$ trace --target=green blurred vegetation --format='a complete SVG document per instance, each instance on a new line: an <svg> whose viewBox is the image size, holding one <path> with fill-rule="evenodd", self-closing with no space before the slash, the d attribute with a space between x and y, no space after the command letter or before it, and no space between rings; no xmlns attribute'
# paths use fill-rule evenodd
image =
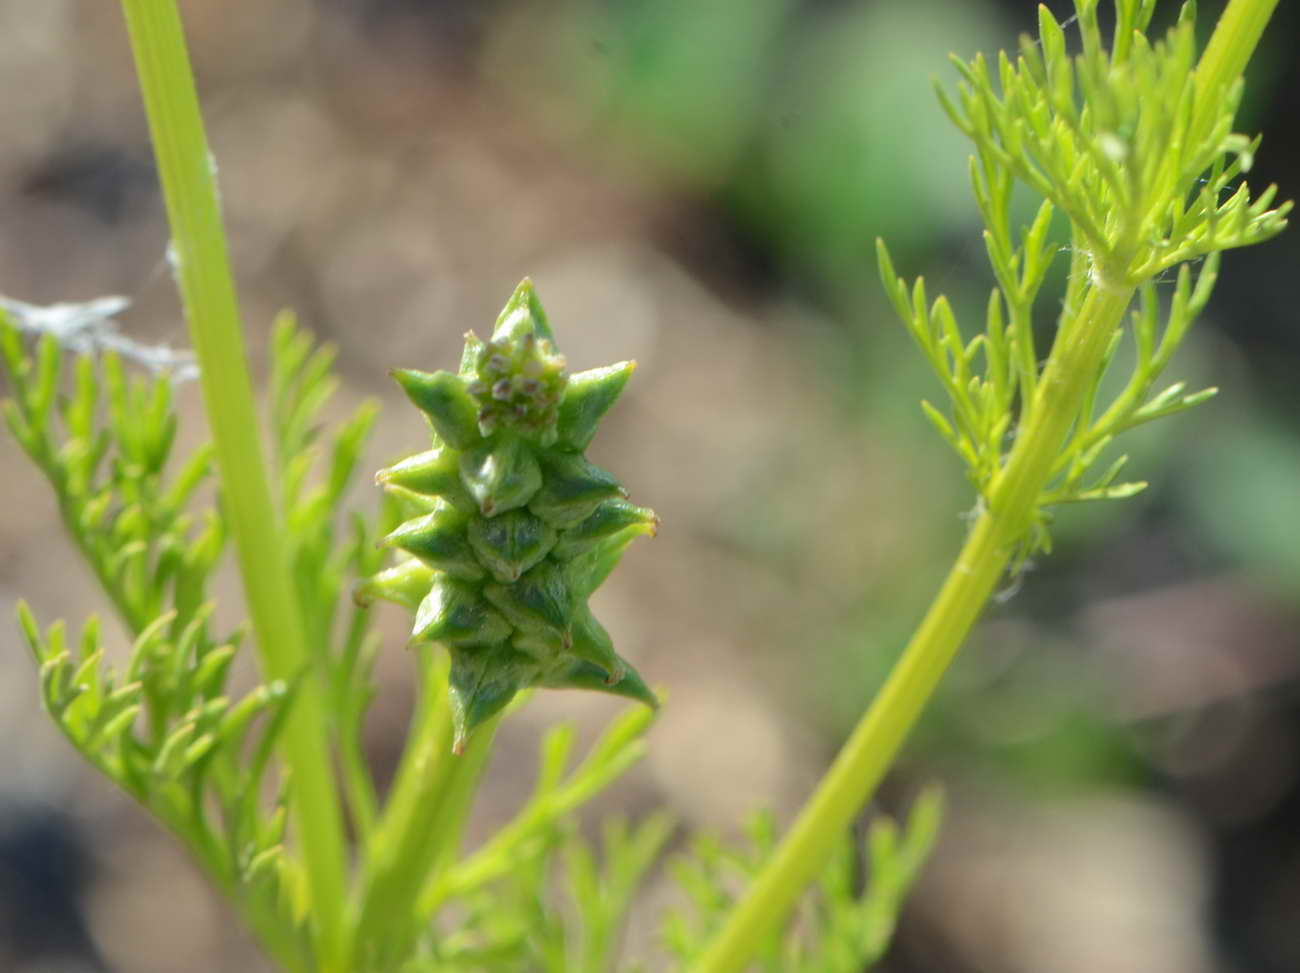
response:
<svg viewBox="0 0 1300 973"><path fill-rule="evenodd" d="M1033 24L1033 6L1018 0L500 0L466 4L412 0L231 0L230 5L186 4L252 330L287 302L341 348L346 390L382 392L386 367L439 362L464 329L489 321L503 288L530 272L564 328L587 329L569 351L642 356L637 386L691 396L675 415L629 401L608 446L638 499L666 515L663 535L630 566L651 596L610 600L649 681L671 689L656 740L664 766L625 801L668 804L702 818L760 800L785 801L811 781L770 767L828 757L887 672L959 546L974 494L917 404L939 389L886 306L872 259L873 239L887 237L902 274L923 274L967 322L982 313L990 285L961 141L934 101L930 79L953 80L946 56L1008 47ZM935 866L980 810L967 791L989 801L992 825L1016 831L1027 807L1073 806L1110 794L1173 808L1213 864L1216 931L1240 971L1286 973L1300 967L1294 921L1300 857L1297 674L1300 669L1300 430L1294 388L1300 341L1290 289L1300 252L1295 233L1225 261L1215 298L1174 367L1195 386L1220 385L1216 401L1127 438L1131 472L1153 487L1130 502L1066 508L1054 526L1056 552L1007 584L912 744L893 794L906 792L915 778L942 777L952 798ZM1 292L37 302L122 291L139 299L126 329L184 343L161 255L160 209L113 6L9 3L0 43L12 84L0 99L12 142L0 169L7 220L0 237ZM1297 196L1297 5L1283 4L1252 68L1241 126L1266 136L1250 180ZM8 583L64 585L81 577L51 558L32 490L6 477ZM689 772L716 739L717 688L734 686L739 728L771 731L741 746L770 772L725 785ZM1034 896L1008 883L1017 908L958 883L935 904L919 889L923 942L942 941L988 898L1009 916L1032 910ZM1015 931L989 927L987 953L925 954L904 969L1007 969ZM386 708L371 740L380 761L400 727L409 672L395 632ZM507 728L499 777L518 781L547 712ZM744 409L793 409L801 397L752 387L778 366L802 377L805 411L756 418ZM701 381L695 337L711 356L734 356L721 389ZM416 431L388 408L379 449L396 450ZM1086 909L1069 921L1100 943L1111 934ZM661 490L685 467L700 477L693 494ZM671 722L694 706L708 715L674 738ZM1173 893L1144 879L1137 890L1144 901ZM710 807L690 789L712 785L720 794ZM1223 4L1200 4L1204 32ZM1199 923L1207 902L1186 891Z"/></svg>

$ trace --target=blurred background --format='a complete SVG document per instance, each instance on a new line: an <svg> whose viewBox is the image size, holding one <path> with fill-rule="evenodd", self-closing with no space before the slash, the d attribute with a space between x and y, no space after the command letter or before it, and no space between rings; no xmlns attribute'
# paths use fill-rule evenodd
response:
<svg viewBox="0 0 1300 973"><path fill-rule="evenodd" d="M881 298L871 241L885 236L904 275L924 274L975 328L990 284L966 177L966 148L938 110L929 81L953 76L944 56L1010 46L1035 20L1025 0L194 0L183 4L221 181L246 321L259 370L271 316L286 305L342 351L339 414L364 396L384 400L371 467L424 447L423 422L385 379L388 367L447 367L468 327L485 333L519 277L532 275L574 369L635 357L642 367L591 452L664 519L659 538L634 546L595 606L624 653L670 697L645 761L597 810L673 809L684 830L735 834L748 810L766 805L787 820L830 759L924 610L962 539L971 491L916 403L940 393ZM1215 298L1170 377L1222 387L1218 399L1127 439L1133 475L1153 482L1137 500L1062 511L1055 555L1034 565L986 615L885 791L880 805L901 811L923 781L942 780L951 802L942 840L885 967L895 973L1282 973L1300 968L1300 327L1292 296L1300 239L1295 235L1226 257ZM38 304L129 295L123 329L145 342L187 342L164 256L165 224L117 4L0 0L0 294ZM79 762L39 711L31 658L7 620L0 639L0 970L137 973L263 969L230 913L158 827ZM105 607L63 535L44 484L7 436L0 438L0 617L26 596L41 619L80 619ZM1239 128L1266 136L1250 181L1299 195L1297 8L1281 4L1254 64ZM475 822L479 835L507 815L530 785L535 741L544 725L565 717L594 734L617 706L600 697L547 693L506 724ZM411 667L395 613L370 726L372 760L381 771L395 762L410 703ZM661 875L631 925L629 949L658 968L657 913L675 894ZM181 395L191 441L204 436L193 384ZM1200 4L1206 29L1223 3Z"/></svg>

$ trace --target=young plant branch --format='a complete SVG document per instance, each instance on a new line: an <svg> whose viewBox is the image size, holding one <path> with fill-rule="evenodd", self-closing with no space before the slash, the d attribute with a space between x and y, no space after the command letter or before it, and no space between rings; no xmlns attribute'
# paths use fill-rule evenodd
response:
<svg viewBox="0 0 1300 973"><path fill-rule="evenodd" d="M1171 107L1189 94L1177 77L1178 59L1191 43L1190 21L1154 53L1139 33L1151 16L1151 0L1120 0L1113 62L1099 50L1095 0L1077 3L1085 50L1073 79L1060 26L1040 7L1042 54L1026 43L1021 62L1001 64L1004 104L994 94L982 58L966 69L961 112L945 99L950 116L977 142L976 189L988 216L989 185L1009 187L1012 175L1029 183L1072 219L1075 268L1087 271L1083 284L1076 272L1048 361L1037 379L1019 386L1033 388L1011 450L991 471L974 465L990 448L997 457L1006 426L996 414L983 423L975 415L983 402L1004 408L1012 401L1007 360L1017 360L1001 327L1001 297L994 293L988 333L965 345L942 298L929 310L919 281L912 308L882 245L881 266L886 288L954 396L955 424L934 412L935 423L969 461L982 495L982 510L934 602L883 687L768 863L757 876L703 957L693 967L695 973L736 973L745 969L771 929L780 927L808 884L822 870L837 840L877 787L1007 568L1036 547L1047 547L1043 501L1074 429L1091 425L1092 400L1136 290L1181 247L1191 256L1252 242L1280 231L1287 207L1268 212L1269 191L1257 209L1245 199L1219 204L1225 151L1242 151L1229 128L1239 80L1277 0L1231 0L1194 75L1191 118L1177 146L1192 158L1191 166L1163 172L1154 164L1137 173L1142 162L1156 160L1164 147L1140 128L1121 139L1113 129L1087 130L1071 85L1078 84L1094 125L1111 109L1117 122L1143 119L1141 100L1166 92ZM1004 288L1040 245L1032 231L1014 257L990 245L990 254ZM1200 193L1202 228L1179 221L1186 198L1197 198L1195 179L1215 165L1211 191ZM1016 115L1008 85L1036 97L1044 112L1034 119ZM989 369L983 381L964 372L982 346ZM1201 241L1229 223L1239 234L1203 250ZM1148 107L1147 130L1178 124ZM1052 153L1074 135L1082 160ZM1096 187L1085 198L1079 191L1090 174ZM1110 220L1094 218L1095 208L1111 206ZM1234 221L1217 220L1226 207L1235 207ZM1136 37L1143 49L1123 59L1118 52L1131 52ZM1056 120L1041 121L1049 107Z"/></svg>
<svg viewBox="0 0 1300 973"><path fill-rule="evenodd" d="M329 973L344 973L347 948L344 909L347 859L339 797L334 783L323 671L309 655L283 540L284 534L273 500L258 432L262 426L256 410L220 210L213 158L208 147L180 16L174 0L122 0L172 232L171 256L197 357L206 411L215 445L217 464L253 629L266 679L297 682L296 696L284 730L281 750L291 781L296 844L305 866L320 969Z"/></svg>

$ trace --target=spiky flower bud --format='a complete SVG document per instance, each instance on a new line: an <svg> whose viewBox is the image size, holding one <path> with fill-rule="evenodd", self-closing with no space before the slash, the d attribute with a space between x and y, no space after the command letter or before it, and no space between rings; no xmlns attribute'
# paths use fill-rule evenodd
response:
<svg viewBox="0 0 1300 973"><path fill-rule="evenodd" d="M618 481L582 456L603 414L614 404L635 366L632 361L570 375L530 281L524 280L507 303L488 342L468 333L459 373L397 370L393 376L431 423L433 447L379 472L376 480L421 512L389 534L385 542L407 556L362 586L359 596L390 599L415 611L413 642L441 642L451 653L450 691L457 750L472 730L505 706L519 690L530 686L598 689L656 705L656 699L633 668L614 651L610 636L589 611L587 601L637 535L655 533L657 519L652 511L631 504Z"/></svg>

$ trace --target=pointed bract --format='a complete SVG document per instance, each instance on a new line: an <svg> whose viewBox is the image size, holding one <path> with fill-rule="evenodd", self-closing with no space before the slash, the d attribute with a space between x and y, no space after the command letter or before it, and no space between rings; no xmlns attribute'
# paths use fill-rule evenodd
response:
<svg viewBox="0 0 1300 973"><path fill-rule="evenodd" d="M590 516L603 501L622 496L625 492L615 477L590 463L581 454L553 453L543 458L544 469L541 487L529 503L529 509L554 527L561 529L572 528Z"/></svg>
<svg viewBox="0 0 1300 973"><path fill-rule="evenodd" d="M596 543L564 563L566 578L576 598L585 599L600 586L617 565L626 549L641 532L634 529L628 529Z"/></svg>
<svg viewBox="0 0 1300 973"><path fill-rule="evenodd" d="M537 460L526 444L518 438L513 436L499 438L473 450L465 452L461 458L461 481L484 517L491 517L524 506L534 497L542 485L542 474Z"/></svg>
<svg viewBox="0 0 1300 973"><path fill-rule="evenodd" d="M418 607L412 635L412 639L438 642L455 647L496 645L505 641L513 630L509 622L487 602L477 588L437 571L430 589Z"/></svg>
<svg viewBox="0 0 1300 973"><path fill-rule="evenodd" d="M467 533L469 542L477 556L498 582L505 584L513 583L525 572L540 562L550 551L557 541L558 533L538 518L523 510L517 510L490 518L474 518L468 526Z"/></svg>
<svg viewBox="0 0 1300 973"><path fill-rule="evenodd" d="M392 484L385 484L384 489L387 499L391 501L397 513L402 517L408 519L422 517L434 511L443 502L439 497L420 493ZM470 510L477 509L471 503Z"/></svg>
<svg viewBox="0 0 1300 973"><path fill-rule="evenodd" d="M464 347L458 373L461 377L472 380L475 376L477 365L483 346L483 342L472 330L466 332L464 336Z"/></svg>
<svg viewBox="0 0 1300 973"><path fill-rule="evenodd" d="M548 560L536 566L512 584L506 585L490 582L483 587L484 595L510 622L515 628L526 634L555 635L567 646L574 612L574 600L562 570L556 563Z"/></svg>
<svg viewBox="0 0 1300 973"><path fill-rule="evenodd" d="M519 690L534 683L537 666L503 645L478 652L453 652L449 683L449 690L453 727L453 752L462 753L468 735L507 706Z"/></svg>
<svg viewBox="0 0 1300 973"><path fill-rule="evenodd" d="M466 529L470 516L458 511L449 504L440 502L434 511L422 517L405 522L384 538L384 545L398 548L418 558L432 568L443 571L459 579L472 582L484 579L488 575L466 537Z"/></svg>
<svg viewBox="0 0 1300 973"><path fill-rule="evenodd" d="M612 638L584 603L576 612L572 630L572 645L570 651L572 655L598 666L606 675L606 684L611 685L622 679L625 673L625 666L614 650Z"/></svg>
<svg viewBox="0 0 1300 973"><path fill-rule="evenodd" d="M603 669L584 660L577 660L544 677L541 683L544 687L594 690L609 693L638 701L657 710L659 704L658 699L635 670L624 662L625 669L622 678L610 685Z"/></svg>
<svg viewBox="0 0 1300 973"><path fill-rule="evenodd" d="M392 372L395 378L411 400L427 417L440 438L454 449L463 450L475 445L481 439L478 424L478 408L461 377L445 371L430 373L403 369Z"/></svg>
<svg viewBox="0 0 1300 973"><path fill-rule="evenodd" d="M549 323L548 317L537 296L533 281L529 278L524 278L517 286L498 317L494 329L494 337L509 327L511 321L521 315L525 315L538 336L554 342L555 337Z"/></svg>
<svg viewBox="0 0 1300 973"><path fill-rule="evenodd" d="M571 375L559 408L558 427L558 441L564 448L580 451L585 450L594 436L600 420L621 394L637 364L633 361L626 361L613 365L589 370Z"/></svg>
<svg viewBox="0 0 1300 973"><path fill-rule="evenodd" d="M396 603L414 612L428 593L433 583L435 572L417 559L409 558L363 581L354 589L354 599L360 605L367 605L377 598Z"/></svg>
<svg viewBox="0 0 1300 973"><path fill-rule="evenodd" d="M440 497L462 510L473 511L477 506L469 495L460 479L460 464L458 452L446 445L411 456L376 474L376 481L387 487L396 486L421 494Z"/></svg>
<svg viewBox="0 0 1300 973"><path fill-rule="evenodd" d="M658 528L658 518L651 509L637 506L620 497L603 501L590 516L564 532L552 552L559 561L569 560L626 530L633 536L644 534L653 536Z"/></svg>

